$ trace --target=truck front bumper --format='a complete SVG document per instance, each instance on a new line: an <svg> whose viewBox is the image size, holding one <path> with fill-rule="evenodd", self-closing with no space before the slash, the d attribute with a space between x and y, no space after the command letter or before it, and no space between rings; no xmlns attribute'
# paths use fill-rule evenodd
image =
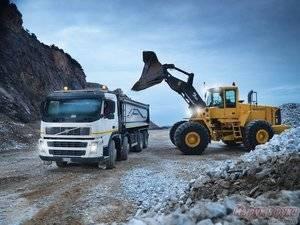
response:
<svg viewBox="0 0 300 225"><path fill-rule="evenodd" d="M62 161L77 163L98 163L106 158L102 157L104 156L98 157L90 157L86 158L78 157L65 157L49 156L45 156L39 155L40 159L44 161L53 161L64 162Z"/></svg>

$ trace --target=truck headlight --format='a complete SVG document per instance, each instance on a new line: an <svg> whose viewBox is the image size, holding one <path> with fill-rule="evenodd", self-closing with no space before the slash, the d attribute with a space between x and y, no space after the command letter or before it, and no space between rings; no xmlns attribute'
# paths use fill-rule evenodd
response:
<svg viewBox="0 0 300 225"><path fill-rule="evenodd" d="M46 141L42 140L40 140L39 143L39 148L40 152L42 152L46 153L47 143Z"/></svg>
<svg viewBox="0 0 300 225"><path fill-rule="evenodd" d="M98 147L98 143L96 142L92 142L90 148L90 152L92 153L96 153Z"/></svg>

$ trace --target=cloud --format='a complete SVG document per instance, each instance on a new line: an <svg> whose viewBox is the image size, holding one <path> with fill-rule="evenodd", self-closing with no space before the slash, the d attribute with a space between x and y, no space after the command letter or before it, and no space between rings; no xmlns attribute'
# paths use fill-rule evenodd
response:
<svg viewBox="0 0 300 225"><path fill-rule="evenodd" d="M181 97L174 92L164 83L141 92L135 93L130 91L131 86L139 78L143 65L141 56L142 50L155 50L162 63L173 63L184 70L195 73L195 87L201 94L203 80L210 86L216 84L227 85L235 81L239 86L242 97L247 95L248 90L253 89L259 92L260 101L269 104L277 104L293 101L300 101L299 81L300 61L299 55L300 47L300 27L298 23L300 19L300 2L295 0L287 1L274 0L260 1L240 1L230 0L225 2L216 0L208 1L202 1L190 0L186 1L134 0L125 3L119 0L87 1L56 1L46 0L40 1L24 0L16 2L23 15L25 27L36 34L39 40L48 44L54 44L62 48L80 62L85 71L88 80L106 84L113 89L120 87L129 95L136 99L150 104L154 121L163 124L170 124L184 117L187 106Z"/></svg>

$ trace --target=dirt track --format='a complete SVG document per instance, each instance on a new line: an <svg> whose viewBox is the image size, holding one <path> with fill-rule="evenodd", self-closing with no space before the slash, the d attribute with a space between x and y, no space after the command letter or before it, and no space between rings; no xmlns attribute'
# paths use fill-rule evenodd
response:
<svg viewBox="0 0 300 225"><path fill-rule="evenodd" d="M169 180L169 185L178 185L173 183L180 179L179 189L187 185L190 179L201 173L205 173L206 169L223 160L235 158L244 153L242 148L230 149L219 143L212 143L202 156L184 156L170 142L168 136L168 130L157 130L150 133L149 148L140 153L131 153L128 161L118 162L115 170L102 170L92 166L72 165L66 168L58 168L54 165L46 166L38 159L36 147L22 151L10 151L0 154L0 168L1 172L0 179L0 224L86 224L120 222L135 214L141 203L137 199L141 190L137 190L137 194L134 198L135 185L142 188L148 185L153 187L158 199L161 192L156 192L156 187L165 186L165 180ZM147 175L138 175L145 170ZM148 197L146 192L143 199Z"/></svg>

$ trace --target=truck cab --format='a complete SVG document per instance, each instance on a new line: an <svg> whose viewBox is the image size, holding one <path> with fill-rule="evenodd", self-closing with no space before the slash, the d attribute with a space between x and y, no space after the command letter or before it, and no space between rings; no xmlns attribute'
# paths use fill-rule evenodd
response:
<svg viewBox="0 0 300 225"><path fill-rule="evenodd" d="M137 103L118 93L100 90L65 90L55 92L49 95L42 104L41 109L42 118L41 125L41 137L39 141L39 155L42 160L47 161L55 161L58 166L66 166L69 162L82 163L98 163L108 161L108 167L114 167L115 159L125 160L130 149L136 149L138 145L143 147L145 141L148 137L149 106L139 103L136 109L144 112L145 116L144 121L138 120L142 118L136 119L137 125L127 128L125 105ZM142 131L144 136L140 137Z"/></svg>

